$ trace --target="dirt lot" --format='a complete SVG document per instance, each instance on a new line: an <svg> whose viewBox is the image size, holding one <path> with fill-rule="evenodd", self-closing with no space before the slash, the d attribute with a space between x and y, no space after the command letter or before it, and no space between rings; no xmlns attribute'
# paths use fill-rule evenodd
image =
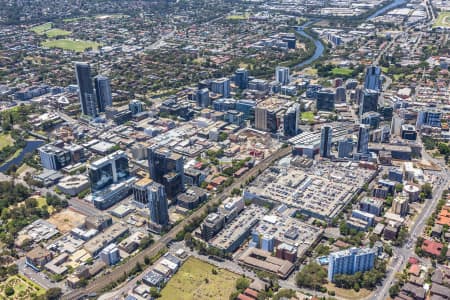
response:
<svg viewBox="0 0 450 300"><path fill-rule="evenodd" d="M55 225L60 232L64 233L68 232L75 227L79 226L79 225L83 224L86 217L84 215L74 211L72 209L68 208L69 209L65 209L60 212L53 215L47 221Z"/></svg>

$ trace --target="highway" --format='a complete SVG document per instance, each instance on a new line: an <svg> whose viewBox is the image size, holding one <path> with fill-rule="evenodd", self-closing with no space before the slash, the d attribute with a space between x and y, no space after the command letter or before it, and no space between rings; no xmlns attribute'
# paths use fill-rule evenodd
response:
<svg viewBox="0 0 450 300"><path fill-rule="evenodd" d="M241 183L246 181L262 172L277 160L289 154L291 150L290 146L279 150L263 160L231 185L229 187L225 188L223 192L214 196L211 200L174 227L165 235L151 246L130 259L127 263L114 268L110 274L101 276L96 278L85 288L73 291L63 296L63 299L78 299L88 294L92 293L99 292L109 284L112 282L116 281L126 272L130 272L136 264L138 262L143 265L145 256L150 257L154 256L161 250L165 248L167 244L175 238L177 234L183 230L185 225L191 222L193 219L198 218L205 214L209 205L218 204L229 195L234 188L240 188Z"/></svg>

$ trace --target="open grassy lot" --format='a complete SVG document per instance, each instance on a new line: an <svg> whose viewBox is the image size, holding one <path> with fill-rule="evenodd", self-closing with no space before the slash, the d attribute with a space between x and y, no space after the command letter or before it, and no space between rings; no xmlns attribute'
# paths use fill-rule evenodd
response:
<svg viewBox="0 0 450 300"><path fill-rule="evenodd" d="M351 75L353 72L354 71L348 68L333 68L332 70L332 74L336 76L351 76Z"/></svg>
<svg viewBox="0 0 450 300"><path fill-rule="evenodd" d="M309 111L305 111L307 112L302 112L301 115L301 119L304 120L308 121L312 121L314 120L314 116L313 112Z"/></svg>
<svg viewBox="0 0 450 300"><path fill-rule="evenodd" d="M226 19L231 20L246 20L250 17L249 16L248 14L237 14L235 15L230 15L226 17Z"/></svg>
<svg viewBox="0 0 450 300"><path fill-rule="evenodd" d="M0 283L0 299L9 299L20 300L33 299L37 297L45 294L45 289L36 284L25 277L21 275L10 276L5 282ZM8 297L6 296L5 291L6 287L10 287L14 289L14 294Z"/></svg>
<svg viewBox="0 0 450 300"><path fill-rule="evenodd" d="M49 40L42 42L42 46L50 48L59 48L65 50L71 50L77 52L82 52L89 48L92 48L93 50L97 50L99 46L102 46L100 44L92 41L76 40L68 39L60 39L56 40Z"/></svg>
<svg viewBox="0 0 450 300"><path fill-rule="evenodd" d="M433 26L434 27L443 27L450 28L450 11L446 11L444 12L440 12Z"/></svg>
<svg viewBox="0 0 450 300"><path fill-rule="evenodd" d="M11 135L7 134L0 134L0 150L7 146L12 146L14 144L14 140L12 139Z"/></svg>
<svg viewBox="0 0 450 300"><path fill-rule="evenodd" d="M32 27L30 30L36 33L36 34L43 35L44 33L52 28L52 23L50 22L46 23L44 23L44 24Z"/></svg>
<svg viewBox="0 0 450 300"><path fill-rule="evenodd" d="M224 270L215 268L214 266L192 257L185 262L177 273L170 280L161 292L162 295L161 300L171 300L175 299L192 300L212 299L219 300L228 300L231 293L235 291L235 284L240 275ZM216 269L217 273L216 275L212 274L212 269Z"/></svg>
<svg viewBox="0 0 450 300"><path fill-rule="evenodd" d="M71 32L69 31L64 30L56 28L52 29L51 29L45 32L45 36L46 34L49 38L61 36L66 36L71 34Z"/></svg>
<svg viewBox="0 0 450 300"><path fill-rule="evenodd" d="M366 289L360 289L357 293L354 289L349 289L337 288L334 284L330 283L329 283L324 286L326 287L328 291L335 291L336 295L336 296L347 299L352 300L363 299L370 295L370 291Z"/></svg>

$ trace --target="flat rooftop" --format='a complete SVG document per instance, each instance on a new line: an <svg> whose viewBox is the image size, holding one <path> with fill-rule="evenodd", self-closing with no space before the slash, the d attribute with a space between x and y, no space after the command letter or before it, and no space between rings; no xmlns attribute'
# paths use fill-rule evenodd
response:
<svg viewBox="0 0 450 300"><path fill-rule="evenodd" d="M320 161L308 168L304 168L300 169L293 166L274 166L266 170L254 180L252 184L245 189L244 194L244 198L251 199L260 199L278 202L297 209L306 214L316 218L327 220L331 219L337 215L345 205L359 189L375 175L375 170L365 169L359 167L357 163L349 162L342 162Z"/></svg>

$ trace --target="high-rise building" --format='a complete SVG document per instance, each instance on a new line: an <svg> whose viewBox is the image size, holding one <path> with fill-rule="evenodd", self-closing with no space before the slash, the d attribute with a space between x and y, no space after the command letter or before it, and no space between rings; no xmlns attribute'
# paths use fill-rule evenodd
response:
<svg viewBox="0 0 450 300"><path fill-rule="evenodd" d="M139 114L140 113L144 111L144 105L142 101L134 99L135 100L131 100L128 107L132 114L133 115Z"/></svg>
<svg viewBox="0 0 450 300"><path fill-rule="evenodd" d="M128 161L128 158L125 152L120 150L91 163L89 166L89 176L91 184L91 189L93 192L101 190L109 186L114 183L117 183L126 179L130 176Z"/></svg>
<svg viewBox="0 0 450 300"><path fill-rule="evenodd" d="M379 92L378 92L374 90L364 89L361 94L359 114L361 116L367 112L377 112L378 110L378 106Z"/></svg>
<svg viewBox="0 0 450 300"><path fill-rule="evenodd" d="M226 98L230 97L231 88L230 87L230 80L227 78L219 78L221 79L216 79L211 82L211 91L217 94L221 94L222 96Z"/></svg>
<svg viewBox="0 0 450 300"><path fill-rule="evenodd" d="M161 226L166 226L169 224L168 203L164 186L155 182L154 182L149 186L147 187L148 199L148 204L150 212L150 220L154 223Z"/></svg>
<svg viewBox="0 0 450 300"><path fill-rule="evenodd" d="M324 125L321 130L321 134L320 151L320 156L323 157L330 157L332 142L332 135L333 127L329 125Z"/></svg>
<svg viewBox="0 0 450 300"><path fill-rule="evenodd" d="M209 90L206 88L201 89L197 90L195 95L196 99L197 105L201 107L208 107L212 104L211 103L209 95Z"/></svg>
<svg viewBox="0 0 450 300"><path fill-rule="evenodd" d="M279 67L276 67L275 77L277 82L282 83L280 84L285 85L289 84L290 80L289 69L288 67L277 66Z"/></svg>
<svg viewBox="0 0 450 300"><path fill-rule="evenodd" d="M247 89L248 87L248 81L249 74L248 70L247 70L243 68L240 68L235 71L234 81L235 83L239 88L240 89Z"/></svg>
<svg viewBox="0 0 450 300"><path fill-rule="evenodd" d="M352 275L358 272L363 272L368 271L374 268L377 252L377 248L351 248L349 249L329 254L328 276L328 280L333 283L334 277L339 274L343 274Z"/></svg>
<svg viewBox="0 0 450 300"><path fill-rule="evenodd" d="M352 154L353 150L354 143L352 139L350 138L344 138L338 142L338 157L341 158L350 158Z"/></svg>
<svg viewBox="0 0 450 300"><path fill-rule="evenodd" d="M441 127L442 112L435 110L423 110L418 112L417 120L416 125L417 129L421 129L422 125L427 125L433 127Z"/></svg>
<svg viewBox="0 0 450 300"><path fill-rule="evenodd" d="M256 129L270 132L276 132L278 129L277 115L277 111L273 110L272 108L260 107L256 107L255 110L255 127Z"/></svg>
<svg viewBox="0 0 450 300"><path fill-rule="evenodd" d="M361 117L361 123L370 125L371 128L374 129L378 128L381 121L381 117L380 113L372 111L370 112L364 113Z"/></svg>
<svg viewBox="0 0 450 300"><path fill-rule="evenodd" d="M367 154L368 152L368 146L370 135L370 125L364 124L360 124L358 135L357 149L357 153Z"/></svg>
<svg viewBox="0 0 450 300"><path fill-rule="evenodd" d="M51 144L42 146L38 150L42 166L44 169L58 170L68 165L71 161L71 154L69 150L62 149L58 147Z"/></svg>
<svg viewBox="0 0 450 300"><path fill-rule="evenodd" d="M381 68L373 65L366 69L365 79L364 84L364 88L367 89L375 90L376 91L381 92L382 88L381 73Z"/></svg>
<svg viewBox="0 0 450 300"><path fill-rule="evenodd" d="M300 110L300 104L296 103L288 109L285 114L283 122L284 126L284 135L288 137L297 135L299 130L298 129L298 122Z"/></svg>
<svg viewBox="0 0 450 300"><path fill-rule="evenodd" d="M81 105L82 113L87 116L96 117L98 116L97 106L96 104L94 92L91 75L91 69L89 64L82 62L76 62L75 65L76 76L79 89L79 97Z"/></svg>
<svg viewBox="0 0 450 300"><path fill-rule="evenodd" d="M116 244L112 243L103 249L100 253L100 258L103 262L109 266L114 265L120 261L120 253L118 248Z"/></svg>
<svg viewBox="0 0 450 300"><path fill-rule="evenodd" d="M346 101L346 88L342 86L340 86L336 88L335 98L335 102L338 103L345 103Z"/></svg>
<svg viewBox="0 0 450 300"><path fill-rule="evenodd" d="M409 208L409 201L407 197L403 196L397 196L393 199L392 206L392 211L396 214L400 215L402 217L406 216L408 214Z"/></svg>
<svg viewBox="0 0 450 300"><path fill-rule="evenodd" d="M322 89L317 92L317 98L316 107L318 111L334 111L335 107L335 93L333 90L327 89Z"/></svg>
<svg viewBox="0 0 450 300"><path fill-rule="evenodd" d="M112 95L111 90L110 83L108 78L102 75L99 75L94 78L94 82L95 88L98 112L104 112L106 107L111 106L112 106Z"/></svg>
<svg viewBox="0 0 450 300"><path fill-rule="evenodd" d="M133 184L133 198L134 202L139 204L142 205L146 205L148 202L148 193L147 189L153 184L152 180L148 178L143 178Z"/></svg>
<svg viewBox="0 0 450 300"><path fill-rule="evenodd" d="M167 148L155 145L157 146L152 146L147 149L150 175L151 179L160 184L164 185L168 198L173 199L184 190L184 161L182 156L173 152Z"/></svg>

